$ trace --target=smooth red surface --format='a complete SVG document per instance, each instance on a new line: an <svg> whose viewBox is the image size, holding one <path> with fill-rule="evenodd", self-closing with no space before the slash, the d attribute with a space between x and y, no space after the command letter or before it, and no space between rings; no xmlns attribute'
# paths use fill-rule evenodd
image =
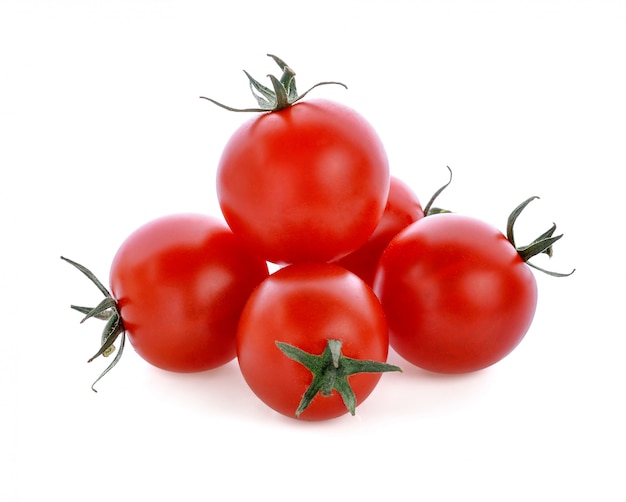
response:
<svg viewBox="0 0 626 502"><path fill-rule="evenodd" d="M139 228L123 242L113 260L110 273L111 292L118 302L129 340L139 355L150 363L163 369L182 372L192 372L212 369L235 358L235 334L240 313L251 292L268 274L267 263L250 254L222 221L202 215L182 214L163 217L150 222Z"/></svg>
<svg viewBox="0 0 626 502"><path fill-rule="evenodd" d="M372 287L377 264L384 250L392 239L403 229L424 216L423 208L417 196L408 185L396 177L391 176L389 193L387 203L382 218L374 231L367 241L358 249L336 262L356 274Z"/></svg>
<svg viewBox="0 0 626 502"><path fill-rule="evenodd" d="M331 261L349 253L364 243L375 229L384 211L389 189L389 171L386 152L374 129L361 115L346 106L326 100L306 100L277 112L265 113L246 122L233 134L224 149L217 171L217 194L224 217L233 231L261 256L271 262L282 264L309 261Z"/></svg>
<svg viewBox="0 0 626 502"><path fill-rule="evenodd" d="M342 355L352 358L385 362L388 351L388 334L382 307L371 289L355 275L336 265L316 263L290 265L275 272L255 290L243 311L237 336L237 355L242 374L253 392L270 407L286 416L293 417L304 393L312 381L312 373L301 364L285 356L276 345L276 341L286 342L312 354L322 354L328 339L342 340ZM317 395L299 418L303 420L323 420L346 414L348 411L339 394L334 391L330 397ZM381 373L361 373L348 377L359 404L372 392L381 377Z"/></svg>
<svg viewBox="0 0 626 502"><path fill-rule="evenodd" d="M498 230L476 219L461 215L449 213L428 216L409 226L394 238L380 260L373 287L382 302L388 321L391 346L406 360L427 370L444 373L462 373L478 370L494 364L512 351L523 338L531 324L537 304L537 286L533 273L503 234Z"/></svg>

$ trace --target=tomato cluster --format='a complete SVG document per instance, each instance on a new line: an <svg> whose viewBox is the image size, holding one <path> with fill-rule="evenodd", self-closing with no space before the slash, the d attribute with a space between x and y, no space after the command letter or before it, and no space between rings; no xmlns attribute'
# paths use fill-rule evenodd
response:
<svg viewBox="0 0 626 502"><path fill-rule="evenodd" d="M527 246L516 246L512 226L533 196L517 207L509 218L506 235L478 219L432 208L437 192L424 208L411 188L391 174L383 145L371 124L354 110L329 100L307 99L296 91L294 71L278 57L271 56L283 72L280 79L270 75L272 88L266 87L246 73L259 107L239 110L205 98L231 111L259 112L236 130L224 148L217 170L216 193L224 220L207 215L183 213L161 217L140 227L122 243L112 262L108 290L84 265L62 258L83 272L105 296L97 307L71 306L88 317L106 320L99 351L90 359L115 353L114 342L119 341L117 353L100 378L118 362L127 336L139 356L163 370L186 372L208 371L236 358L243 377L256 396L279 413L305 420L323 420L350 413L374 390L384 372L402 370L386 362L390 346L407 362L436 373L463 373L479 370L498 362L515 348L531 325L537 302L537 285L528 259L540 253L552 254L552 246L559 238L555 225ZM267 263L277 266L272 274Z"/></svg>

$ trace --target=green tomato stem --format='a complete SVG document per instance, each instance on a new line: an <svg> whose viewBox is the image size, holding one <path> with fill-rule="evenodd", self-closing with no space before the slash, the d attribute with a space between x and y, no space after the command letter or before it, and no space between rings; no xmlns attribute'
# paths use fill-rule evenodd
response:
<svg viewBox="0 0 626 502"><path fill-rule="evenodd" d="M515 241L514 230L515 223L520 215L530 202L540 197L532 196L525 200L514 209L508 218L506 234L508 239L524 262L531 267L554 277L565 277L574 273L575 269L567 273L562 273L550 271L537 266L529 261L529 259L542 253L552 257L553 253L553 244L562 238L564 234L554 235L557 227L555 223L547 230L529 244L524 246L517 246Z"/></svg>
<svg viewBox="0 0 626 502"><path fill-rule="evenodd" d="M317 83L302 94L298 94L296 87L295 72L283 61L279 58L271 54L268 54L278 65L283 73L279 79L273 75L268 75L272 84L272 89L266 87L244 70L244 72L248 79L251 91L259 107L245 108L235 108L221 103L211 98L201 96L201 99L205 99L224 109L235 112L257 112L278 111L286 108L294 104L303 98L313 89L322 85L339 85L347 89L347 86L341 82L327 81Z"/></svg>
<svg viewBox="0 0 626 502"><path fill-rule="evenodd" d="M447 182L434 193L428 202L423 211L425 216L436 214L444 213L448 213L451 211L441 208L433 207L433 205L438 196L451 184L452 178L452 171L450 167L446 166L449 172L449 178Z"/></svg>
<svg viewBox="0 0 626 502"><path fill-rule="evenodd" d="M355 416L356 398L347 377L358 373L374 373L396 371L403 371L400 367L378 361L354 359L344 356L341 351L342 341L332 339L327 341L324 351L319 355L310 354L295 346L279 341L274 342L284 355L306 367L313 375L313 380L305 392L295 412L296 419L307 409L317 394L327 397L331 395L333 390L338 392L351 415Z"/></svg>
<svg viewBox="0 0 626 502"><path fill-rule="evenodd" d="M99 349L88 361L89 363L100 356L107 357L111 355L116 350L114 344L119 337L120 342L114 359L93 383L91 387L94 392L97 392L94 385L118 363L122 355L125 344L126 332L117 301L113 297L109 291L96 277L90 270L74 261L61 256L61 259L71 264L89 278L103 294L105 297L97 306L93 308L71 305L71 308L84 314L81 323L90 318L95 318L107 321L101 336L101 345Z"/></svg>

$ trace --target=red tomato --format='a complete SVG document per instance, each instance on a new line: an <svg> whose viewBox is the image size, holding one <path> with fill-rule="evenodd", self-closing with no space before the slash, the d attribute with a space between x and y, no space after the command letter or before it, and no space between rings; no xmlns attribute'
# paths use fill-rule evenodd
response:
<svg viewBox="0 0 626 502"><path fill-rule="evenodd" d="M404 229L392 241L381 257L374 282L374 288L384 308L388 320L391 346L406 360L427 370L444 373L463 373L482 369L495 363L511 352L523 338L531 324L537 304L537 286L533 273L507 238L497 229L477 219L457 214L448 213L428 216Z"/></svg>
<svg viewBox="0 0 626 502"><path fill-rule="evenodd" d="M251 292L268 274L266 262L250 253L222 221L202 215L183 214L163 217L150 222L139 228L122 243L113 260L110 272L111 294L116 300L129 340L139 355L148 362L162 369L181 372L193 372L211 369L226 363L235 357L235 335L240 313Z"/></svg>
<svg viewBox="0 0 626 502"><path fill-rule="evenodd" d="M389 189L389 170L385 150L373 127L360 115L348 107L326 100L301 101L278 111L265 113L246 122L233 134L225 147L218 166L217 179L218 200L224 216L231 229L255 252L269 261L280 264L310 261L332 261L355 250L369 238L383 214Z"/></svg>
<svg viewBox="0 0 626 502"><path fill-rule="evenodd" d="M322 355L329 344L329 339L340 343L343 357L360 360L356 363L376 362L379 366L386 360L388 349L388 335L384 314L378 300L371 289L355 275L337 265L321 263L288 265L274 273L253 292L242 313L237 335L237 357L243 376L254 393L269 406L278 412L290 417L295 417L305 394L314 380L312 372L303 364L291 358L276 345L281 342L312 355ZM348 407L336 389L325 393L322 388L298 417L304 420L321 420L333 418L348 413ZM379 372L349 375L349 382L358 405L373 391L381 376ZM398 371L397 366L385 365L375 371Z"/></svg>
<svg viewBox="0 0 626 502"><path fill-rule="evenodd" d="M381 220L367 242L355 251L337 261L338 264L356 274L372 287L378 260L393 237L410 224L424 217L424 212L420 202L415 193L401 180L393 176L390 179L390 186L387 203Z"/></svg>

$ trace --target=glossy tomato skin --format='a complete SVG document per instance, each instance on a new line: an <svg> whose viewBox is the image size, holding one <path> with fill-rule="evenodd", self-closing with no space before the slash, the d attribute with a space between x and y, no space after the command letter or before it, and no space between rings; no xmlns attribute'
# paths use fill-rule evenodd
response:
<svg viewBox="0 0 626 502"><path fill-rule="evenodd" d="M497 229L477 219L457 214L448 213L428 216L404 229L392 241L381 257L374 282L374 288L382 303L388 320L391 346L403 358L424 369L442 373L464 373L482 369L495 363L507 355L518 345L531 325L537 302L537 285L533 274L504 235Z"/></svg>
<svg viewBox="0 0 626 502"><path fill-rule="evenodd" d="M383 213L389 189L389 169L386 153L380 139L370 124L353 109L324 99L299 102L280 111L265 113L246 122L234 133L223 150L217 173L217 195L223 215L235 234L241 237L248 246L270 262L282 264L310 261L331 261L349 253L365 242L374 230Z"/></svg>
<svg viewBox="0 0 626 502"><path fill-rule="evenodd" d="M389 243L400 231L412 223L424 217L424 211L417 196L410 187L397 177L390 176L390 186L387 203L382 217L373 233L362 246L348 255L338 260L337 263L357 275L369 285L373 286L374 277L378 260Z"/></svg>
<svg viewBox="0 0 626 502"><path fill-rule="evenodd" d="M236 353L235 342L236 328L240 313L251 292L268 274L267 263L249 252L221 220L198 214L177 214L156 219L140 227L123 242L113 260L110 272L110 284L113 297L117 300L129 340L138 354L153 365L166 370L181 372L195 372L215 368L233 359Z"/></svg>
<svg viewBox="0 0 626 502"><path fill-rule="evenodd" d="M382 307L371 289L355 275L337 265L320 263L288 265L274 273L253 292L242 314L237 335L237 357L243 376L254 393L275 411L292 418L302 397L312 380L312 373L301 364L285 356L276 345L276 341L286 342L312 354L321 354L329 339L342 340L342 355L352 358L385 362L388 351L388 336L386 323ZM317 395L300 416L300 420L325 420L345 415L348 411L339 394L334 391L331 396ZM348 377L359 405L372 391L381 377L381 373L360 373Z"/></svg>

